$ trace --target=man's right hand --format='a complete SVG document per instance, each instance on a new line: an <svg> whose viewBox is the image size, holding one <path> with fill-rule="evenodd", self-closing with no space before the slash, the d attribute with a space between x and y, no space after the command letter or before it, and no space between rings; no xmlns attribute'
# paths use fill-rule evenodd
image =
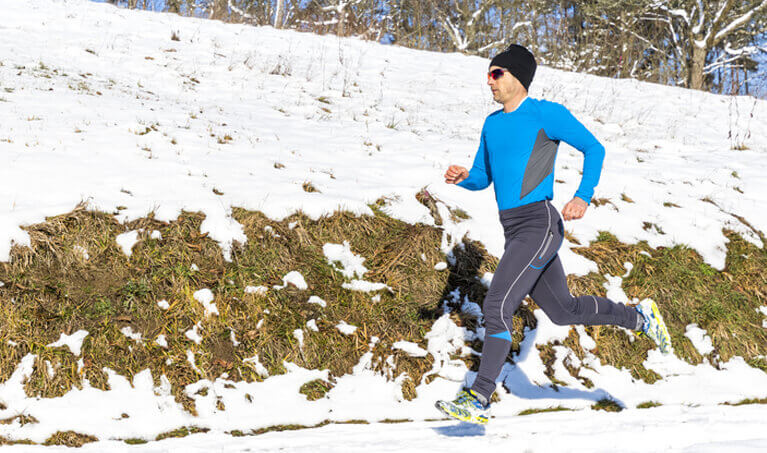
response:
<svg viewBox="0 0 767 453"><path fill-rule="evenodd" d="M444 176L446 184L456 184L462 181L468 177L469 173L467 169L463 167L456 165L451 165L447 170Z"/></svg>

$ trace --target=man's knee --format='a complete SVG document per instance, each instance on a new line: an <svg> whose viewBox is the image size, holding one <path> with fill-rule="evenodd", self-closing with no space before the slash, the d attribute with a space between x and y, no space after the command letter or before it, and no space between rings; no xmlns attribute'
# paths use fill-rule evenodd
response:
<svg viewBox="0 0 767 453"><path fill-rule="evenodd" d="M561 326L568 325L576 323L575 318L571 313L564 311L557 311L549 315L550 320L556 325Z"/></svg>
<svg viewBox="0 0 767 453"><path fill-rule="evenodd" d="M546 313L549 318L555 325L564 326L564 325L579 324L582 317L578 305L578 300L571 296L567 300L559 301L555 304L545 304L549 309Z"/></svg>

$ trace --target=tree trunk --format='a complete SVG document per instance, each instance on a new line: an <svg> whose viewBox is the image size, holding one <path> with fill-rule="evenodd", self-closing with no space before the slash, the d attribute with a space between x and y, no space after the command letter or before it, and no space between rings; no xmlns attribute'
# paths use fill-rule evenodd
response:
<svg viewBox="0 0 767 453"><path fill-rule="evenodd" d="M338 22L336 30L336 35L340 37L345 36L345 21L347 13L346 10L346 6L343 6L338 12Z"/></svg>
<svg viewBox="0 0 767 453"><path fill-rule="evenodd" d="M704 89L704 69L707 52L707 49L699 47L696 45L692 45L692 57L688 75L689 85L690 88L700 90Z"/></svg>
<svg viewBox="0 0 767 453"><path fill-rule="evenodd" d="M281 28L284 3L284 0L276 0L276 4L275 8L274 19L273 28Z"/></svg>

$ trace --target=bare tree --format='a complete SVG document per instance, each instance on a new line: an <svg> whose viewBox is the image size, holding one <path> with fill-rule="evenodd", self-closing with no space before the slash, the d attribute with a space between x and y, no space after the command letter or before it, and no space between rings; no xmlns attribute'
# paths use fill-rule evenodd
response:
<svg viewBox="0 0 767 453"><path fill-rule="evenodd" d="M696 89L706 89L706 76L725 66L763 50L756 46L749 45L747 40L737 39L738 33L749 28L767 11L767 0L688 0L660 1L654 0L648 6L648 10L638 18L644 21L658 21L668 28L668 37L673 44L671 48L679 60L685 62L685 86ZM725 51L713 62L706 64L719 45Z"/></svg>

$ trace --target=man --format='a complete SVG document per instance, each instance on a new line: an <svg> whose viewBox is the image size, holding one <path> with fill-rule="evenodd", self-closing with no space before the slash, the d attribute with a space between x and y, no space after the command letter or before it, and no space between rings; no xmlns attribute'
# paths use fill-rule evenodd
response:
<svg viewBox="0 0 767 453"><path fill-rule="evenodd" d="M483 303L486 331L479 370L471 389L462 390L455 401L437 401L436 406L446 414L464 421L482 424L487 423L490 398L496 387L495 383L511 345L512 316L528 293L556 325L617 325L643 333L659 344L661 351L668 353L671 349L669 334L654 301L646 308L639 305L632 307L593 295L574 297L569 293L565 274L557 252L564 238L563 220L575 220L583 217L599 179L605 150L593 135L561 104L527 97L536 68L535 60L530 50L515 44L493 58L490 64L487 81L495 101L503 105L502 109L489 115L483 125L479 148L470 172L461 166L451 165L445 174L445 181L472 190L481 190L493 183L505 237L505 248ZM573 199L564 206L561 216L552 205L555 158L560 141L565 141L584 154L582 179Z"/></svg>

